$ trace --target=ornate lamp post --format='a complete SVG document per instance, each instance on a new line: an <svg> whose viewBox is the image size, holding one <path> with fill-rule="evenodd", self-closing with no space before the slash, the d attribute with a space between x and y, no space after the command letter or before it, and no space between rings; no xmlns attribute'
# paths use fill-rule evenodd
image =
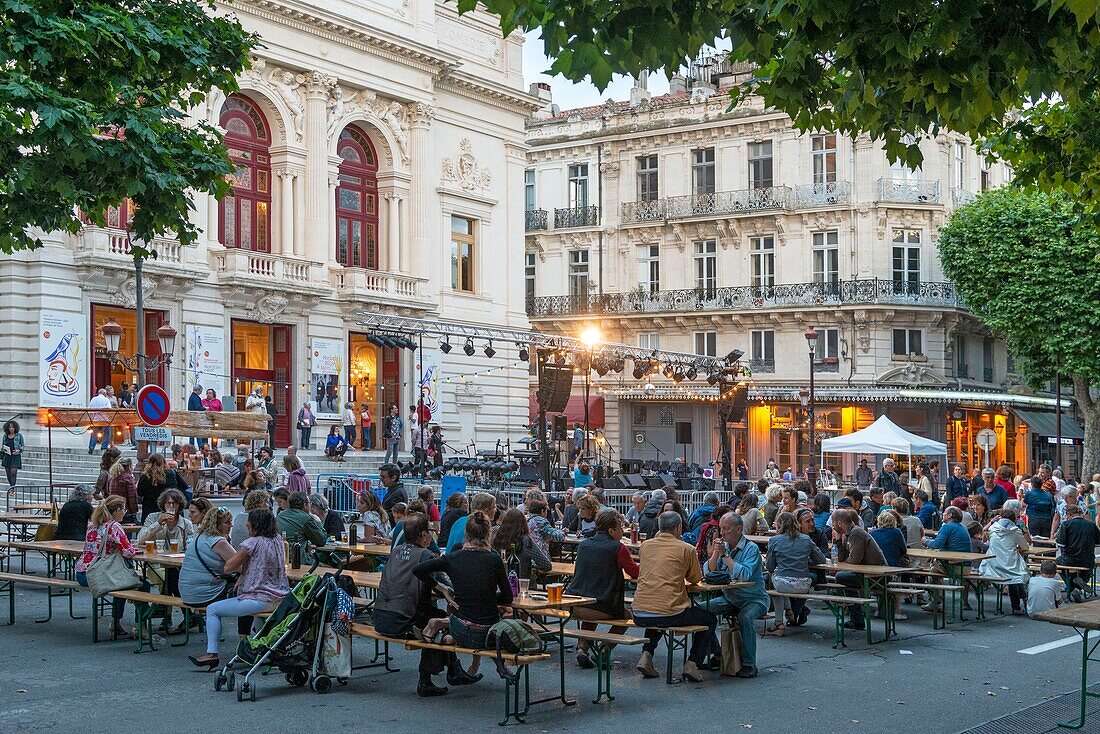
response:
<svg viewBox="0 0 1100 734"><path fill-rule="evenodd" d="M809 366L809 386L807 399L809 419L809 445L810 463L807 474L812 488L816 490L817 471L815 458L816 446L816 438L815 431L816 425L814 396L815 356L818 333L812 325L804 334L808 344Z"/></svg>
<svg viewBox="0 0 1100 734"><path fill-rule="evenodd" d="M107 322L100 327L104 340L108 360L113 364L121 364L129 371L134 372L137 376L137 387L144 386L146 373L171 364L177 335L177 331L167 322L157 329L157 336L161 354L156 357L145 356L141 347L135 355L125 355L120 353L121 340L124 333L123 327L116 322L113 317L109 317ZM144 323L138 323L139 338L143 331Z"/></svg>

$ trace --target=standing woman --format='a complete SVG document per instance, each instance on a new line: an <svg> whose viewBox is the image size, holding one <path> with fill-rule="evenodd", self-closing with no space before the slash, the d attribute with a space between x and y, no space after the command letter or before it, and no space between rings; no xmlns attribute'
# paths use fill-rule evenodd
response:
<svg viewBox="0 0 1100 734"><path fill-rule="evenodd" d="M137 492L141 502L142 518L146 520L160 509L158 505L158 500L166 489L178 489L182 482L174 470L167 469L164 458L159 454L151 454L146 460L144 468L137 484Z"/></svg>
<svg viewBox="0 0 1100 734"><path fill-rule="evenodd" d="M428 454L432 459L434 467L440 467L443 465L444 443L441 426L437 425L433 425L431 429L431 434L428 443Z"/></svg>
<svg viewBox="0 0 1100 734"><path fill-rule="evenodd" d="M384 424L384 438L386 445L386 454L384 458L385 463L397 463L401 435L403 428L403 422L399 415L399 410L396 404L390 405L390 412Z"/></svg>
<svg viewBox="0 0 1100 734"><path fill-rule="evenodd" d="M198 658L188 657L195 666L213 669L219 665L218 646L221 635L222 617L254 616L259 613L273 610L290 590L286 573L283 541L277 538L277 528L274 516L267 508L249 511L248 520L249 536L224 564L223 571L227 574L241 572L236 587L236 596L212 603L206 607L207 641L207 652Z"/></svg>
<svg viewBox="0 0 1100 734"><path fill-rule="evenodd" d="M367 451L372 448L372 431L373 417L367 403L363 403L360 418L362 446L362 450Z"/></svg>
<svg viewBox="0 0 1100 734"><path fill-rule="evenodd" d="M352 402L346 402L344 408L342 422L346 441L350 449L354 449L356 438L356 431L357 419Z"/></svg>
<svg viewBox="0 0 1100 734"><path fill-rule="evenodd" d="M126 502L126 515L123 522L136 523L139 509L138 504L137 481L132 472L132 460L127 457L122 457L109 469L108 494L122 497Z"/></svg>
<svg viewBox="0 0 1100 734"><path fill-rule="evenodd" d="M94 495L94 499L103 499L108 495L109 487L109 472L121 455L121 451L112 446L104 450L101 459L100 470L95 484Z"/></svg>
<svg viewBox="0 0 1100 734"><path fill-rule="evenodd" d="M21 433L19 424L15 420L10 420L3 425L3 438L0 447L0 459L5 470L9 488L15 488L18 471L21 467L21 455L24 449L24 439Z"/></svg>
<svg viewBox="0 0 1100 734"><path fill-rule="evenodd" d="M297 421L297 426L300 432L300 449L308 449L310 446L310 437L311 431L317 422L316 417L312 411L308 402L303 405L298 414Z"/></svg>
<svg viewBox="0 0 1100 734"><path fill-rule="evenodd" d="M222 401L218 398L214 389L210 388L206 390L205 397L201 402L204 408L208 411L221 412L223 409Z"/></svg>

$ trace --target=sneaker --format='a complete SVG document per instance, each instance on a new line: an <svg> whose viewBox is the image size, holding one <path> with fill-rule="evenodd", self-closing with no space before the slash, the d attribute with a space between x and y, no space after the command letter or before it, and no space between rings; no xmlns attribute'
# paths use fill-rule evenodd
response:
<svg viewBox="0 0 1100 734"><path fill-rule="evenodd" d="M576 662L578 666L583 669L591 669L596 667L594 662L588 655L587 651L578 651L576 655Z"/></svg>
<svg viewBox="0 0 1100 734"><path fill-rule="evenodd" d="M653 656L651 652L643 651L635 668L646 678L659 678L660 674L655 667L653 663Z"/></svg>
<svg viewBox="0 0 1100 734"><path fill-rule="evenodd" d="M702 682L704 678L695 662L689 660L684 665L682 672L682 678L695 682Z"/></svg>
<svg viewBox="0 0 1100 734"><path fill-rule="evenodd" d="M933 613L938 613L938 608L930 604L925 604L920 607L922 611Z"/></svg>
<svg viewBox="0 0 1100 734"><path fill-rule="evenodd" d="M908 619L907 615L900 612L895 612L894 617L894 621L904 621Z"/></svg>

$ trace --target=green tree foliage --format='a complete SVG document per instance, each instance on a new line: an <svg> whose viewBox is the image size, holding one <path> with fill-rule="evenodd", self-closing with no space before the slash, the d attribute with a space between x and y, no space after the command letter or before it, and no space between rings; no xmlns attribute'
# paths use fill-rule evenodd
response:
<svg viewBox="0 0 1100 734"><path fill-rule="evenodd" d="M244 69L256 40L234 19L214 16L214 4L185 0L0 0L0 250L7 252L39 246L32 229L76 231L81 226L74 209L79 206L93 222L102 224L106 209L130 198L137 204L132 227L135 238L150 242L155 235L175 234L184 245L194 241L198 233L188 218L194 190L222 196L229 189L224 177L232 170L218 134L209 124L188 121L183 111L201 102L210 89L236 90L235 76ZM138 246L135 258L151 254Z"/></svg>
<svg viewBox="0 0 1100 734"><path fill-rule="evenodd" d="M903 142L905 135L947 128L982 139L1008 132L1002 142L1019 174L1045 186L1059 187L1058 170L1065 180L1080 180L1083 173L1072 166L1051 171L1031 162L1030 134L1045 121L1040 116L1005 130L1012 117L1028 101L1058 99L1057 108L1088 115L1081 129L1100 130L1096 107L1100 36L1097 16L1100 0L631 0L481 0L488 9L500 16L503 31L540 29L546 55L555 59L549 71L577 81L589 76L602 89L614 73L637 74L646 69L676 70L719 37L731 40L733 60L753 63L759 72L752 85L734 92L760 94L767 105L787 113L800 130L828 129L885 140L888 154L915 167L921 160L920 150ZM1082 161L1090 178L1100 178L1100 144ZM1089 182L1087 192L1100 203L1100 185ZM461 11L473 9L476 0L458 0ZM1006 145L1019 134L1025 135L1022 145Z"/></svg>
<svg viewBox="0 0 1100 734"><path fill-rule="evenodd" d="M1100 261L1100 233L1089 219L1082 220L1065 197L1005 188L985 193L970 204L956 211L939 234L939 250L945 273L953 280L966 305L995 331L1003 335L1025 375L1034 383L1051 379L1056 370L1072 380L1075 397L1085 419L1085 472L1100 471L1100 406L1089 389L1100 382Z"/></svg>

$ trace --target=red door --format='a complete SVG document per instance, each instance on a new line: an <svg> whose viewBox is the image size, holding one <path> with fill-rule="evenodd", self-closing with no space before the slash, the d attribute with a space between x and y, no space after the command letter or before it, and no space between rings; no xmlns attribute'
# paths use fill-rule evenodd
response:
<svg viewBox="0 0 1100 734"><path fill-rule="evenodd" d="M272 327L274 379L276 383L273 397L278 413L275 434L276 444L283 447L291 445L293 419L297 413L297 391L293 390L292 353L292 326L276 325Z"/></svg>

